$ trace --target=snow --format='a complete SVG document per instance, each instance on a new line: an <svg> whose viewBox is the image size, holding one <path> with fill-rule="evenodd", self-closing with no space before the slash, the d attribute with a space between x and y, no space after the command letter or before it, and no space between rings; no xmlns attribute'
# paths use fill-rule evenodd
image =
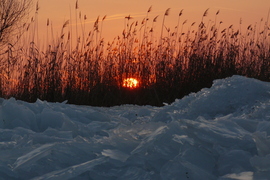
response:
<svg viewBox="0 0 270 180"><path fill-rule="evenodd" d="M177 99L174 103L162 107L127 105L117 106L109 108L101 107L79 106L62 103L52 103L38 100L34 103L29 103L13 99L0 99L0 180L31 179L35 180L52 179L58 180L62 179L91 180L133 180L137 179L170 180L177 179L186 180L265 180L270 178L270 83L240 76L233 76L225 79L215 80L212 87L203 89L197 93L193 93L181 99Z"/></svg>

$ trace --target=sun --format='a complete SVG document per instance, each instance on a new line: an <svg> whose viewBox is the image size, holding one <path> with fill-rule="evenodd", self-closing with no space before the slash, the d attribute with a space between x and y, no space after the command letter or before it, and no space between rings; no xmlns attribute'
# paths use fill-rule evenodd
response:
<svg viewBox="0 0 270 180"><path fill-rule="evenodd" d="M124 87L132 89L139 87L139 81L137 79L133 78L127 78L123 80L123 87Z"/></svg>

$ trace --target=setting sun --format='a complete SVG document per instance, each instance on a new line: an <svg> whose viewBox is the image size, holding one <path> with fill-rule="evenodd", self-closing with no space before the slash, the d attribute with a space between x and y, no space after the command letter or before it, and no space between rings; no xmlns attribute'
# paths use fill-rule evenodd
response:
<svg viewBox="0 0 270 180"><path fill-rule="evenodd" d="M129 88L134 89L132 88L137 88L139 85L139 81L137 79L133 78L128 78L124 79L123 83L123 87Z"/></svg>

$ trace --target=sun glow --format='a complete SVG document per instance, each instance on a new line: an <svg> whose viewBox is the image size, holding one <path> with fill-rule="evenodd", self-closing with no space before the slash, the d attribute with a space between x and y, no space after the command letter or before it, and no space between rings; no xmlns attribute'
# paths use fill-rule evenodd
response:
<svg viewBox="0 0 270 180"><path fill-rule="evenodd" d="M132 89L137 88L139 85L139 81L137 79L133 78L127 78L125 79L124 79L123 83L123 87L124 87Z"/></svg>

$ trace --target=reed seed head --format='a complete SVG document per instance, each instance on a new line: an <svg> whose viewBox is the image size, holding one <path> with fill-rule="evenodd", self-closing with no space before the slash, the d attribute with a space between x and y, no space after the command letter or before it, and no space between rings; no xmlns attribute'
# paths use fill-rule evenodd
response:
<svg viewBox="0 0 270 180"><path fill-rule="evenodd" d="M208 14L209 9L210 8L206 9L203 15L203 17L206 17Z"/></svg>
<svg viewBox="0 0 270 180"><path fill-rule="evenodd" d="M165 12L165 14L163 15L168 16L171 8L168 8Z"/></svg>
<svg viewBox="0 0 270 180"><path fill-rule="evenodd" d="M153 22L157 22L158 14L153 20Z"/></svg>
<svg viewBox="0 0 270 180"><path fill-rule="evenodd" d="M152 11L152 6L150 6L147 12L148 12L148 13Z"/></svg>
<svg viewBox="0 0 270 180"><path fill-rule="evenodd" d="M182 9L179 13L179 17L183 14L183 10L185 9Z"/></svg>

